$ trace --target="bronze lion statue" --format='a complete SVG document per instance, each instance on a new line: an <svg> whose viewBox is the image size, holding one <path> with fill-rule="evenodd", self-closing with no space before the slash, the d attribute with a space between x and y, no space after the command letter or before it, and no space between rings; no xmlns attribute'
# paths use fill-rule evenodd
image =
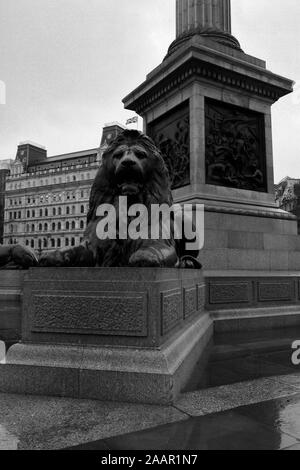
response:
<svg viewBox="0 0 300 470"><path fill-rule="evenodd" d="M162 156L152 140L141 132L134 130L124 130L106 150L103 155L103 160L91 190L87 220L87 226L83 242L77 247L49 252L42 255L39 261L39 266L46 267L162 267L175 267L202 268L197 259L199 251L185 252L185 239L177 240L174 236L174 216L171 222L171 236L167 239L162 237L162 230L159 226L159 236L155 239L147 239L128 236L124 238L120 238L118 231L115 239L107 238L99 238L97 228L100 222L104 220L105 214L99 215L99 207L105 207L109 205L116 209L117 223L122 216L117 214L122 196L127 198L128 207L139 204L150 210L154 204L172 206L173 202L168 171ZM129 216L127 224L132 220Z"/></svg>

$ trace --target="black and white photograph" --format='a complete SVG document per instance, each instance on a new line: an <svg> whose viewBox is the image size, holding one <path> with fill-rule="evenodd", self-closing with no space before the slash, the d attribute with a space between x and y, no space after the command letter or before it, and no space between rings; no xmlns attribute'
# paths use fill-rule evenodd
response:
<svg viewBox="0 0 300 470"><path fill-rule="evenodd" d="M25 451L31 455L68 456L75 461L81 455L83 465L107 466L187 465L196 467L203 463L202 451L261 451L300 450L300 5L298 0L279 0L0 0L0 451Z"/></svg>

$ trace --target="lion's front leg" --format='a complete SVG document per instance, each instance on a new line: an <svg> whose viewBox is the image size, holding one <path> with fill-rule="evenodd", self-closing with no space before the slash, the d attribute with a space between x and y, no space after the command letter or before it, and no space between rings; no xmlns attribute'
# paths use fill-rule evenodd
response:
<svg viewBox="0 0 300 470"><path fill-rule="evenodd" d="M39 266L42 267L94 267L96 263L93 253L88 244L83 244L79 246L69 249L59 250L43 254L39 261Z"/></svg>
<svg viewBox="0 0 300 470"><path fill-rule="evenodd" d="M167 244L161 241L149 241L141 244L138 248L136 252L132 254L129 260L129 265L133 267L151 267L170 268L175 267L178 263L178 257L175 248L171 244Z"/></svg>

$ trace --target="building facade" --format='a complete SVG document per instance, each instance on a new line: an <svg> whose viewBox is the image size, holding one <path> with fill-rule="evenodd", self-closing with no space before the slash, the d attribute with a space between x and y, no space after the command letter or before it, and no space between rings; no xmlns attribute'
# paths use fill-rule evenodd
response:
<svg viewBox="0 0 300 470"><path fill-rule="evenodd" d="M49 157L45 148L29 142L22 143L18 147L16 158L11 167L10 175L6 181L4 227L4 244L20 243L34 249L41 254L45 250L51 250L71 247L77 245L82 241L86 226L86 219L89 203L90 190L102 159L102 154L109 144L125 127L117 123L112 123L104 126L100 147L93 149Z"/></svg>
<svg viewBox="0 0 300 470"><path fill-rule="evenodd" d="M10 174L10 169L13 162L12 160L2 160L4 161L0 161L0 244L4 243L3 242L4 226L4 219L5 199L6 181L8 177Z"/></svg>

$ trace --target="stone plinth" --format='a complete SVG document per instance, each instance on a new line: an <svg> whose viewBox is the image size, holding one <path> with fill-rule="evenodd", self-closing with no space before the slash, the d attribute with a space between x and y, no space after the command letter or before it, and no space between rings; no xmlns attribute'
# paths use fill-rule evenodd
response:
<svg viewBox="0 0 300 470"><path fill-rule="evenodd" d="M172 403L188 379L193 368L212 336L212 322L204 310L205 288L201 271L168 269L94 269L73 268L67 269L32 269L25 278L22 320L22 342L9 350L6 364L0 368L0 391L5 392L53 395L110 400L155 403Z"/></svg>
<svg viewBox="0 0 300 470"><path fill-rule="evenodd" d="M21 300L23 287L24 273L23 271L12 270L12 271L4 270L0 272L0 340L4 341L8 344L20 340L21 320Z"/></svg>
<svg viewBox="0 0 300 470"><path fill-rule="evenodd" d="M205 270L261 270L270 271L274 269L293 270L300 266L285 248L279 249L279 240L284 238L282 246L290 246L294 243L293 238L297 233L297 221L295 217L279 209L275 204L271 112L272 105L282 97L293 91L293 81L268 71L265 61L248 55L230 43L230 2L209 0L183 0L177 2L177 37L164 61L146 76L146 80L123 100L126 109L133 110L144 118L144 132L152 137L163 154L173 176L173 191L175 202L201 204L205 205L205 246L200 258ZM215 33L218 28L228 41L219 40ZM264 232L264 241L259 240ZM279 258L276 251L282 251ZM204 28L210 25L209 31Z"/></svg>

